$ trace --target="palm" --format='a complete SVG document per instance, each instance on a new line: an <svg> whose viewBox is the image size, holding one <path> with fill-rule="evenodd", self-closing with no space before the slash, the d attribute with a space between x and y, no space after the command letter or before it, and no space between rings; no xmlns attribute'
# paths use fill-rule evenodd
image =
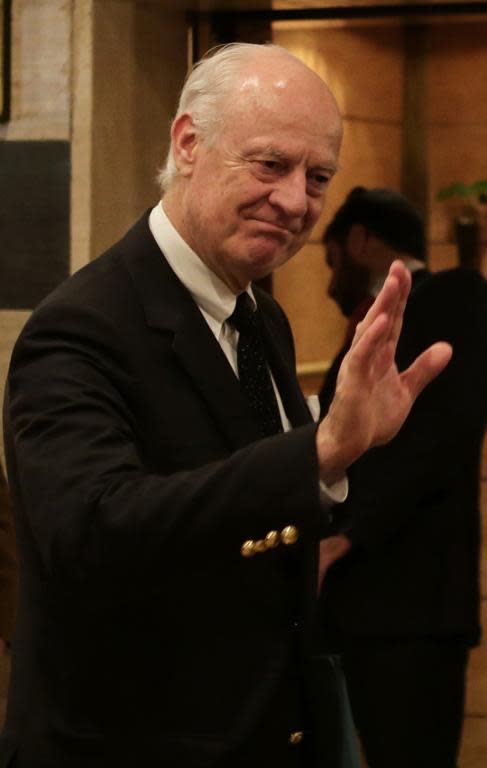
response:
<svg viewBox="0 0 487 768"><path fill-rule="evenodd" d="M393 359L387 366L386 371L380 370L381 366L373 364L361 375L359 383L352 380L353 374L348 371L348 361L345 359L340 372L337 384L337 390L343 391L343 396L348 402L348 407L354 415L354 425L353 430L357 439L367 447L384 443L391 439L397 433L408 414L413 402L413 397L407 382L399 373Z"/></svg>
<svg viewBox="0 0 487 768"><path fill-rule="evenodd" d="M318 450L322 439L323 450L328 450L330 445L339 447L337 453L345 468L369 448L389 441L400 429L418 395L427 384L442 371L452 354L449 345L441 342L434 345L420 355L406 371L399 373L394 361L397 344L401 330L403 313L410 287L410 277L402 262L394 262L384 287L363 321L359 324L351 347L344 359L338 375L336 392L328 414L320 428L322 435L318 434Z"/></svg>

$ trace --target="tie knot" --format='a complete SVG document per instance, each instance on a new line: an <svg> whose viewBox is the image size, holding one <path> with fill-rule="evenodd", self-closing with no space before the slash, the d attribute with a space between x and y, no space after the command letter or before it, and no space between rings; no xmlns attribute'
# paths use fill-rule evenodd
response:
<svg viewBox="0 0 487 768"><path fill-rule="evenodd" d="M236 328L239 332L255 329L256 325L256 313L251 299L247 292L243 292L238 296L235 308L233 312L228 319L228 322Z"/></svg>

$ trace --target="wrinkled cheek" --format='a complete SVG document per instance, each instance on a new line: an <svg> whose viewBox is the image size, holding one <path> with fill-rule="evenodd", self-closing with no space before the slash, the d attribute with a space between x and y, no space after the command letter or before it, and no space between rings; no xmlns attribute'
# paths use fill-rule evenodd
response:
<svg viewBox="0 0 487 768"><path fill-rule="evenodd" d="M309 234L318 221L325 208L325 202L323 199L321 202L313 206L308 210L308 214L306 218L305 224L305 228L308 234Z"/></svg>
<svg viewBox="0 0 487 768"><path fill-rule="evenodd" d="M290 247L291 255L293 255L299 251L308 241L312 230L307 230L305 234L304 233L298 238L294 242Z"/></svg>

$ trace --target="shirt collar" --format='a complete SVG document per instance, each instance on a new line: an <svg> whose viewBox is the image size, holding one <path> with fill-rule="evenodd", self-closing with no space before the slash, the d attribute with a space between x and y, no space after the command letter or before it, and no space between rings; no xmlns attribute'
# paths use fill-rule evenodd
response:
<svg viewBox="0 0 487 768"><path fill-rule="evenodd" d="M237 297L219 277L212 272L181 236L169 219L161 201L152 210L149 217L149 227L159 247L163 253L171 268L190 293L217 337L221 332L223 324L234 311ZM249 284L247 291L255 306L255 299Z"/></svg>

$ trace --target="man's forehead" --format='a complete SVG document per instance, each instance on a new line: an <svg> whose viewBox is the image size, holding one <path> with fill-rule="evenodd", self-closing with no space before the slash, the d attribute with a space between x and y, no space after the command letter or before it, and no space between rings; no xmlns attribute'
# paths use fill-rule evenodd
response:
<svg viewBox="0 0 487 768"><path fill-rule="evenodd" d="M338 153L335 146L321 136L311 137L305 133L301 136L298 131L288 135L279 132L262 135L257 132L245 138L242 143L242 154L246 156L261 155L266 158L284 162L300 162L305 161L307 165L322 168L334 173L338 170Z"/></svg>
<svg viewBox="0 0 487 768"><path fill-rule="evenodd" d="M264 49L243 67L234 85L233 94L230 98L237 106L248 101L256 103L260 102L272 108L287 98L291 98L299 110L310 108L314 110L321 104L338 111L334 97L325 83L319 75L302 62L291 55L283 52L270 52Z"/></svg>
<svg viewBox="0 0 487 768"><path fill-rule="evenodd" d="M223 104L220 138L225 142L233 145L237 152L267 151L277 156L288 157L295 154L309 158L309 163L336 172L342 133L341 118L334 98L322 80L302 63L292 58L280 54L276 57L258 56L251 66L242 71L233 89ZM270 61L272 66L264 67ZM280 66L275 66L277 60Z"/></svg>
<svg viewBox="0 0 487 768"><path fill-rule="evenodd" d="M255 136L264 135L283 136L288 143L293 136L297 141L304 140L317 145L326 143L327 147L333 144L338 148L342 137L342 124L340 115L331 95L328 99L325 92L319 92L314 99L287 90L269 95L267 91L263 90L234 100L225 109L225 122L230 130L234 130L242 135Z"/></svg>
<svg viewBox="0 0 487 768"><path fill-rule="evenodd" d="M305 83L312 83L321 88L328 88L321 77L304 63L293 55L283 50L277 51L263 47L255 53L254 57L246 62L242 67L238 81L238 86L241 91L251 90L255 88L259 88L264 85L280 89L296 84L300 87Z"/></svg>

